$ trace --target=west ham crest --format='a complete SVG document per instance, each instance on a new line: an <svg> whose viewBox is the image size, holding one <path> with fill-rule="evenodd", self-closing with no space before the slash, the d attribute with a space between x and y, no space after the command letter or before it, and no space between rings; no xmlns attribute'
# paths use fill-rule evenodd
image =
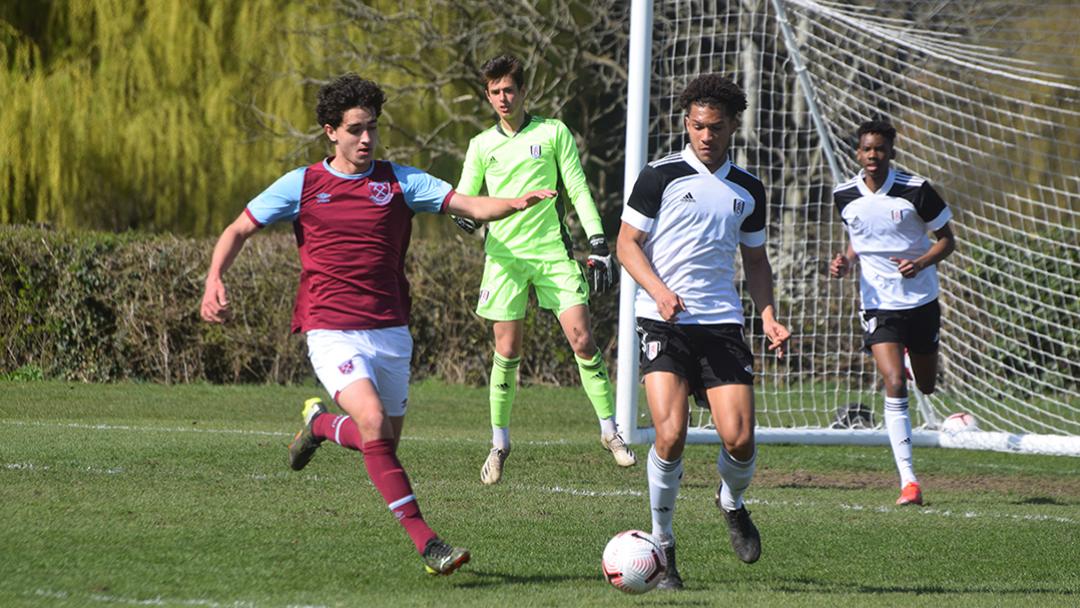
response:
<svg viewBox="0 0 1080 608"><path fill-rule="evenodd" d="M538 144L530 146L530 154L532 158L537 159L541 158L542 153L541 150L541 146Z"/></svg>
<svg viewBox="0 0 1080 608"><path fill-rule="evenodd" d="M741 215L744 211L746 202L740 199L735 199L733 203L733 213L736 215Z"/></svg>
<svg viewBox="0 0 1080 608"><path fill-rule="evenodd" d="M391 200L393 196L393 190L390 183L382 182L371 182L369 186L371 194L371 200L377 205L382 206L388 204Z"/></svg>

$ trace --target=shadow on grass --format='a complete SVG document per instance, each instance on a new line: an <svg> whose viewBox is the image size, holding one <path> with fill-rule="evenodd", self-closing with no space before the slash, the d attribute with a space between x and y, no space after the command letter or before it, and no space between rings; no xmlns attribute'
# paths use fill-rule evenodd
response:
<svg viewBox="0 0 1080 608"><path fill-rule="evenodd" d="M461 588L478 588L502 586L509 584L524 584L543 583L548 584L566 582L584 582L597 580L599 576L589 576L577 575L573 576L561 575L557 576L545 575L524 575L510 574L494 571L487 571L470 568L466 570L462 570L461 574L471 575L472 579L458 582L455 586Z"/></svg>
<svg viewBox="0 0 1080 608"><path fill-rule="evenodd" d="M1014 504L1021 505L1042 505L1065 506L1070 506L1076 503L1072 501L1062 501L1052 497L1040 496L1042 497L1029 497L1014 502Z"/></svg>
<svg viewBox="0 0 1080 608"><path fill-rule="evenodd" d="M982 586L967 588L946 587L934 585L913 585L873 586L853 584L846 586L835 584L823 584L819 580L807 578L788 578L769 586L770 591L797 593L809 592L827 594L878 594L955 595L983 594L1006 595L1052 595L1073 596L1080 595L1080 591L1065 589L1026 587L1013 589Z"/></svg>

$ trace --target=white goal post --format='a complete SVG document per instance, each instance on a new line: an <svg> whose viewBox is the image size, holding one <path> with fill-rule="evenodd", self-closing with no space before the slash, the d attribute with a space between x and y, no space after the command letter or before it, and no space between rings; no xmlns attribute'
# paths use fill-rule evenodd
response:
<svg viewBox="0 0 1080 608"><path fill-rule="evenodd" d="M826 276L829 259L846 248L846 235L831 202L831 187L859 170L853 156L853 132L864 119L887 117L898 129L896 166L929 178L953 209L959 249L941 265L942 339L940 389L931 396L914 394L914 444L1080 456L1080 39L1074 34L1076 2L921 0L632 0L624 194L628 196L643 164L684 145L678 94L692 77L713 71L732 76L747 93L749 104L732 146L733 159L763 180L768 194L768 245L780 318L794 332L789 355L782 362L767 354L751 301L743 289L749 339L756 358L757 438L762 442L888 444L880 425L882 398L872 360L862 353L857 279L831 280ZM637 286L623 270L618 335L617 422L631 444L653 440L638 376L638 347L633 306ZM838 413L858 403L871 410L876 429L832 429ZM939 430L940 420L960 410L976 416L980 430L951 434ZM693 406L688 442L718 442L705 412Z"/></svg>

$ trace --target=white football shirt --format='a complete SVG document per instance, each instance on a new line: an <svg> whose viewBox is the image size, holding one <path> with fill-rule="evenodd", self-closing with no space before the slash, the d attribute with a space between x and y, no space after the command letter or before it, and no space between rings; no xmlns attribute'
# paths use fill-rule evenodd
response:
<svg viewBox="0 0 1080 608"><path fill-rule="evenodd" d="M684 150L648 164L640 173L622 214L622 221L648 234L642 248L661 280L685 301L687 310L680 313L675 322L679 324L701 324L744 323L744 313L735 282L735 255L739 244L754 247L764 246L766 236L765 216L766 212L765 188L757 178L728 160L715 172L710 172L687 145ZM644 289L639 289L635 305L636 316L662 321L655 302Z"/></svg>
<svg viewBox="0 0 1080 608"><path fill-rule="evenodd" d="M927 304L939 296L939 284L935 265L926 268L913 278L904 278L891 258L914 259L926 253L931 245L927 232L939 230L953 217L950 209L926 179L890 168L888 177L879 190L873 192L865 185L864 171L834 189L833 197L860 263L860 288L863 309L906 310Z"/></svg>

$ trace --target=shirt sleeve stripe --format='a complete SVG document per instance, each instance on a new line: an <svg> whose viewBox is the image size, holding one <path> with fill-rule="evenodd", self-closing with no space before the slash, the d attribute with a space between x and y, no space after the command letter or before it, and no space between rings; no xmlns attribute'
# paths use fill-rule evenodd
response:
<svg viewBox="0 0 1080 608"><path fill-rule="evenodd" d="M244 212L255 225L260 228L264 228L264 224L259 221L252 213L251 210L245 207Z"/></svg>
<svg viewBox="0 0 1080 608"><path fill-rule="evenodd" d="M441 214L447 213L450 201L455 194L456 193L454 189L451 189L444 197L439 210Z"/></svg>
<svg viewBox="0 0 1080 608"><path fill-rule="evenodd" d="M655 219L646 216L628 205L624 207L621 220L631 226L649 234L655 226Z"/></svg>
<svg viewBox="0 0 1080 608"><path fill-rule="evenodd" d="M764 245L766 241L766 230L763 229L755 232L740 232L740 244L749 247L759 247Z"/></svg>
<svg viewBox="0 0 1080 608"><path fill-rule="evenodd" d="M927 223L928 228L932 231L937 231L952 219L952 211L946 206L933 220Z"/></svg>

